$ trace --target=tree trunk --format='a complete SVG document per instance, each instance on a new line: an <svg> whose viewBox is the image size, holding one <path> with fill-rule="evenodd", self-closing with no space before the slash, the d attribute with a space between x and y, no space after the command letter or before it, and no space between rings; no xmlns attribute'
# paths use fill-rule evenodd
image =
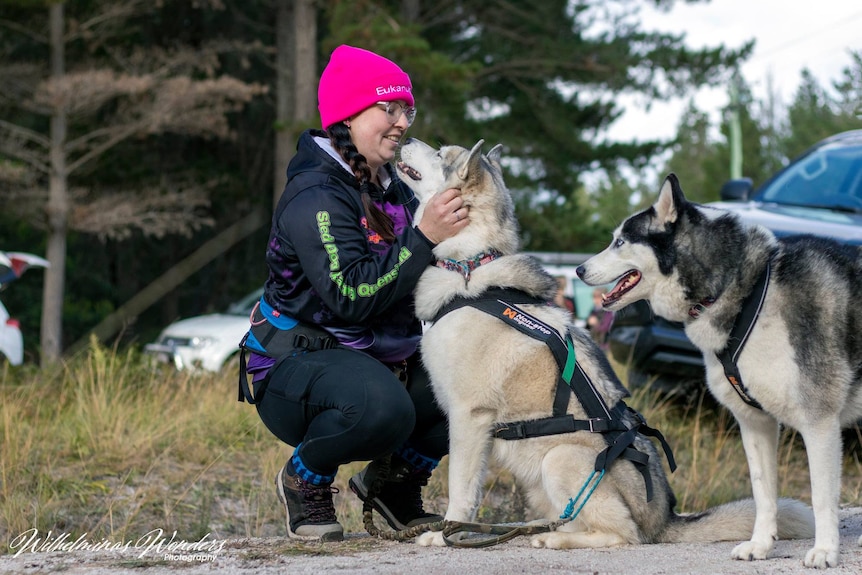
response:
<svg viewBox="0 0 862 575"><path fill-rule="evenodd" d="M317 94L318 80L316 50L317 52L317 14L314 0L297 0L294 4L294 35L295 39L294 58L294 123L307 123L317 115Z"/></svg>
<svg viewBox="0 0 862 575"><path fill-rule="evenodd" d="M67 127L65 104L61 98L50 119L50 156L51 170L49 180L49 201L47 207L48 232L46 257L51 264L45 274L41 323L41 366L60 360L62 349L62 326L66 252L66 239L69 211L69 201L67 184L66 158L64 149ZM64 2L50 3L49 14L51 57L51 78L58 81L65 75L64 54Z"/></svg>
<svg viewBox="0 0 862 575"><path fill-rule="evenodd" d="M279 0L277 12L276 99L275 152L274 164L273 207L277 204L285 183L285 170L290 159L294 155L295 146L303 125L308 123L316 115L317 77L317 13L315 0Z"/></svg>
<svg viewBox="0 0 862 575"><path fill-rule="evenodd" d="M275 150L273 180L273 208L277 205L285 183L285 170L292 153L292 131L289 126L291 117L290 111L294 106L292 86L293 74L292 66L293 58L293 37L290 24L293 18L293 0L278 0L276 20L276 78L275 109L276 113L275 124Z"/></svg>
<svg viewBox="0 0 862 575"><path fill-rule="evenodd" d="M401 16L404 22L411 23L417 22L419 19L421 11L421 4L420 0L402 0L401 5Z"/></svg>

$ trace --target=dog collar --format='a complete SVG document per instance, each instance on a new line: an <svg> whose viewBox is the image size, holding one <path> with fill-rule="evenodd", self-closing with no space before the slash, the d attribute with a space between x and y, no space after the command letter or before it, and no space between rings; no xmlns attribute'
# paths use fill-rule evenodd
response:
<svg viewBox="0 0 862 575"><path fill-rule="evenodd" d="M486 264L502 256L502 253L495 249L491 249L486 252L481 253L471 258L463 260L444 259L436 261L436 266L447 270L459 272L465 278L465 282L469 282L471 272L481 265Z"/></svg>

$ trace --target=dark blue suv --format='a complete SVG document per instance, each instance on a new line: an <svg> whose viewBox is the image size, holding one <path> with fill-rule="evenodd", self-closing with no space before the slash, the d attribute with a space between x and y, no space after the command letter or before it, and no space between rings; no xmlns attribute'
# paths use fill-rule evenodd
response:
<svg viewBox="0 0 862 575"><path fill-rule="evenodd" d="M708 205L736 212L746 222L765 226L779 237L806 233L832 237L850 244L862 245L862 129L837 134L819 142L755 190L750 179L730 180L721 189L721 200ZM680 324L654 316L645 301L638 301L618 311L609 335L610 353L616 361L627 367L630 388L650 383L660 389L673 389L688 383L703 384L704 368L701 353L686 337Z"/></svg>

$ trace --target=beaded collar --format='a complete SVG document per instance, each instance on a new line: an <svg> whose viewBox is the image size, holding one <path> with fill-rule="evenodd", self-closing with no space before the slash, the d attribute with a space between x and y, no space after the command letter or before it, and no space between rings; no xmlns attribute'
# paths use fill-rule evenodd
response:
<svg viewBox="0 0 862 575"><path fill-rule="evenodd" d="M437 260L436 266L447 270L459 272L464 278L467 283L470 278L471 272L481 265L486 264L502 256L502 253L494 249L491 249L486 252L481 253L471 258L463 260L455 260L451 259Z"/></svg>

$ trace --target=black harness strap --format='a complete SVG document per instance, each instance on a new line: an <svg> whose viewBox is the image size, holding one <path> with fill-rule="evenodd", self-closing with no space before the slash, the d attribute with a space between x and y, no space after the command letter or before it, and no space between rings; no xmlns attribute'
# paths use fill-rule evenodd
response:
<svg viewBox="0 0 862 575"><path fill-rule="evenodd" d="M238 401L241 402L245 401L253 405L257 404L260 400L265 392L268 382L268 378L264 379L259 385L256 395L248 382L247 368L246 349L245 344L249 334L247 332L239 344L239 369L238 392Z"/></svg>
<svg viewBox="0 0 862 575"><path fill-rule="evenodd" d="M609 446L598 455L595 464L596 472L606 469L620 456L632 462L644 478L648 502L653 498L653 489L648 467L648 456L636 450L632 445L639 431L661 441L672 472L676 467L671 449L660 432L647 426L642 417L620 401L610 410L589 378L575 359L573 343L569 334L564 337L555 329L517 307L514 303L547 305L546 301L515 290L497 288L485 292L477 299L458 298L443 307L434 318L435 322L447 313L464 306L470 306L496 317L523 333L543 342L550 348L560 368L560 375L556 389L552 416L535 420L495 424L494 438L510 440L581 431L602 433ZM577 420L566 412L573 391L589 417L587 420ZM623 421L623 415L627 411L634 414L636 423L631 429Z"/></svg>
<svg viewBox="0 0 862 575"><path fill-rule="evenodd" d="M627 429L619 420L599 418L584 420L577 420L570 416L565 415L542 418L534 420L526 420L495 424L494 436L501 439L514 440L568 433L579 431L588 431L592 433L604 433L612 431L626 431Z"/></svg>
<svg viewBox="0 0 862 575"><path fill-rule="evenodd" d="M548 305L548 301L544 299L528 294L520 290L509 288L494 287L486 290L474 298L458 297L444 305L440 308L432 321L435 323L450 312L465 306L473 306L474 304L483 300L492 299L505 300L513 304L528 305L526 304L544 305Z"/></svg>
<svg viewBox="0 0 862 575"><path fill-rule="evenodd" d="M256 353L280 360L293 354L334 348L338 346L338 341L321 328L299 324L290 329L280 329L266 321L260 310L255 308L252 318L254 322L239 344L239 365L238 398L239 403L245 401L253 405L259 403L265 392L269 382L268 376L259 382L256 392L252 390L248 381L246 352L250 350ZM256 347L249 348L246 343L251 335L263 348Z"/></svg>
<svg viewBox="0 0 862 575"><path fill-rule="evenodd" d="M725 348L720 352L716 354L723 366L726 378L743 401L754 408L762 410L762 406L750 395L742 380L737 364L738 358L756 322L765 300L768 283L771 273L771 260L767 265L751 292L744 301L740 313L736 319Z"/></svg>
<svg viewBox="0 0 862 575"><path fill-rule="evenodd" d="M460 298L451 301L440 309L433 320L435 322L448 313L464 306L471 306L498 317L524 333L544 342L549 346L562 370L568 356L568 350L557 331L515 307L515 304L528 305L548 305L547 300L532 296L522 291L509 288L490 288L474 299ZM571 392L566 381L566 385L557 385L553 407L553 416L565 416ZM517 316L510 319L506 314L519 314L527 321L519 324ZM603 411L608 412L602 401L602 407L594 411L598 414ZM551 345L555 341L561 345ZM507 311L508 306L514 308Z"/></svg>

